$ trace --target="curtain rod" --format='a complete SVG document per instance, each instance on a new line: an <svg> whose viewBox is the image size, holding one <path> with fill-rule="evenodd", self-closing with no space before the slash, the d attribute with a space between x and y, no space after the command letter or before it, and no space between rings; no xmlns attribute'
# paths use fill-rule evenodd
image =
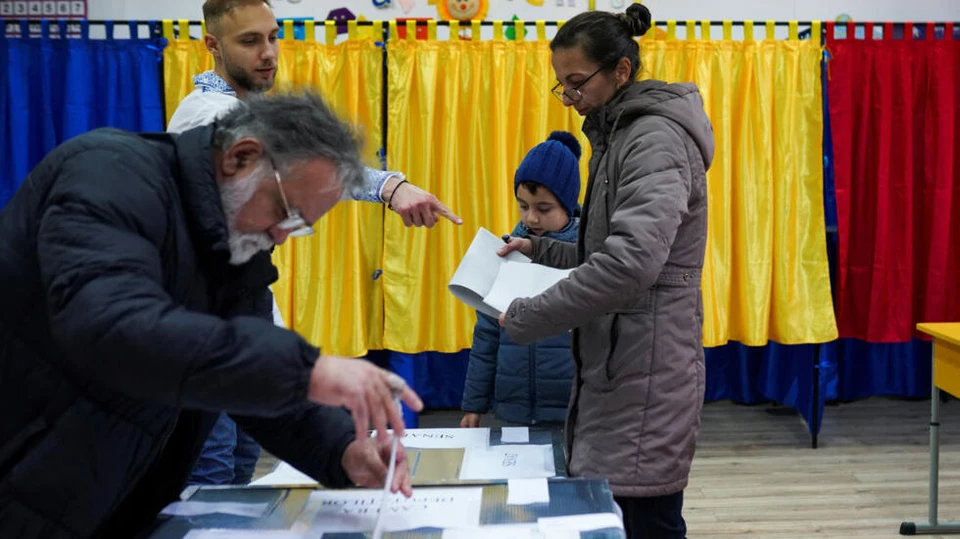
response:
<svg viewBox="0 0 960 539"><path fill-rule="evenodd" d="M857 26L871 24L875 26L882 26L889 23L895 25L911 24L918 26L930 24L939 25L951 24L960 25L958 21L817 21L824 25L831 22L840 27L845 26L851 23ZM119 24L142 24L161 23L161 20L86 20L89 25L104 25L108 23ZM752 22L756 27L761 27L769 22L764 20L744 21L706 21L712 26L721 26L728 22L733 26L742 27L748 22ZM774 21L775 26L788 26L793 23L803 26L810 26L814 21ZM515 21L510 20L502 21L493 21L485 20L480 22L481 26L493 26L495 22L501 22L505 26L513 25ZM355 21L358 26L371 26L375 23L387 23L391 20L373 21L369 20ZM399 20L398 25L414 22L419 26L426 26L428 21L411 19ZM698 25L704 22L700 20L678 20L674 21L680 26L690 21ZM668 25L666 20L654 20L654 26L660 27ZM63 19L68 24L78 24L85 19ZM449 26L450 21L442 20L436 20L437 26ZM18 23L23 19L4 19L7 24ZM546 26L556 26L559 21L543 21ZM198 20L188 20L188 24L198 26L202 23ZM294 26L302 26L305 22L301 20L293 20ZM471 25L473 21L460 21L461 27ZM314 21L321 27L327 20L319 19ZM24 19L30 22L39 22L43 19ZM524 23L535 23L538 21L523 19ZM350 21L334 21L340 26ZM173 19L173 23L179 23L181 19ZM61 19L47 19L51 21L57 21Z"/></svg>

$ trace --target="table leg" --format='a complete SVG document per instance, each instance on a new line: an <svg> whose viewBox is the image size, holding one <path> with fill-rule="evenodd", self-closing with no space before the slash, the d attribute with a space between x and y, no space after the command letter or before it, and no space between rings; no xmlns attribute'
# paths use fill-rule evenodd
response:
<svg viewBox="0 0 960 539"><path fill-rule="evenodd" d="M900 528L900 535L941 534L960 534L960 522L938 523L938 487L939 465L939 419L940 391L934 381L933 371L935 367L934 360L931 371L932 385L931 398L930 440L930 448L928 510L928 523L902 522Z"/></svg>

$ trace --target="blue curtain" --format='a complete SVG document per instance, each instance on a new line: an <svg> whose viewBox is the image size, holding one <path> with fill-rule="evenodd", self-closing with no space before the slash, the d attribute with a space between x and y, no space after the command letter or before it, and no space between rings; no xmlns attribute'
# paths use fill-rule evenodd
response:
<svg viewBox="0 0 960 539"><path fill-rule="evenodd" d="M79 37L65 39L51 38L51 25L55 35L66 35L66 22L40 21L40 37L31 37L27 21L18 21L21 37L0 37L0 57L8 73L0 83L0 201L0 208L8 201L33 167L55 146L72 137L98 127L109 126L135 131L164 131L161 64L163 40L137 36L137 25L130 24L132 39L113 39L113 24L106 24L106 39L90 39L87 21L81 21Z"/></svg>
<svg viewBox="0 0 960 539"><path fill-rule="evenodd" d="M410 354L388 351L371 351L366 357L378 365L402 376L423 400L425 409L459 409L462 399L469 355L469 349L450 354L432 352ZM403 404L403 417L407 427L416 428L418 424L418 415Z"/></svg>
<svg viewBox="0 0 960 539"><path fill-rule="evenodd" d="M812 432L814 424L820 426L824 401L837 397L837 378L835 369L830 361L834 356L827 354L825 346L809 345L786 346L775 343L762 347L748 347L735 342L721 347L706 349L706 401L727 400L747 404L753 404L772 401L784 404L798 411L806 420ZM423 400L426 409L460 408L469 355L469 349L453 354L430 352L412 354L384 351L371 351L367 358L379 365L401 375ZM819 399L815 403L813 370L817 358L821 364ZM418 423L417 415L404 406L404 419L408 427L415 427Z"/></svg>

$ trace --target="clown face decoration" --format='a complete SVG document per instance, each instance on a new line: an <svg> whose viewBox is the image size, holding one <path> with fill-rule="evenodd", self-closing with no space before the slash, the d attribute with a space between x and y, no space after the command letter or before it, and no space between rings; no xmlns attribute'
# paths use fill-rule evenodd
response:
<svg viewBox="0 0 960 539"><path fill-rule="evenodd" d="M484 20L489 6L489 0L436 0L439 15L441 19L446 20L468 21L473 20Z"/></svg>

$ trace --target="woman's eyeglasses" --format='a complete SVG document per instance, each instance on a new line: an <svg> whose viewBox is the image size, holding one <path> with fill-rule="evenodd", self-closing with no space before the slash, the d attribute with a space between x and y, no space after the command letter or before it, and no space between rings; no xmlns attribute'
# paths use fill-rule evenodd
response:
<svg viewBox="0 0 960 539"><path fill-rule="evenodd" d="M582 100L583 96L580 90L587 82L605 68L601 67L595 71L574 87L568 89L563 87L562 83L558 82L551 90L551 93L562 102L564 97L575 103Z"/></svg>

